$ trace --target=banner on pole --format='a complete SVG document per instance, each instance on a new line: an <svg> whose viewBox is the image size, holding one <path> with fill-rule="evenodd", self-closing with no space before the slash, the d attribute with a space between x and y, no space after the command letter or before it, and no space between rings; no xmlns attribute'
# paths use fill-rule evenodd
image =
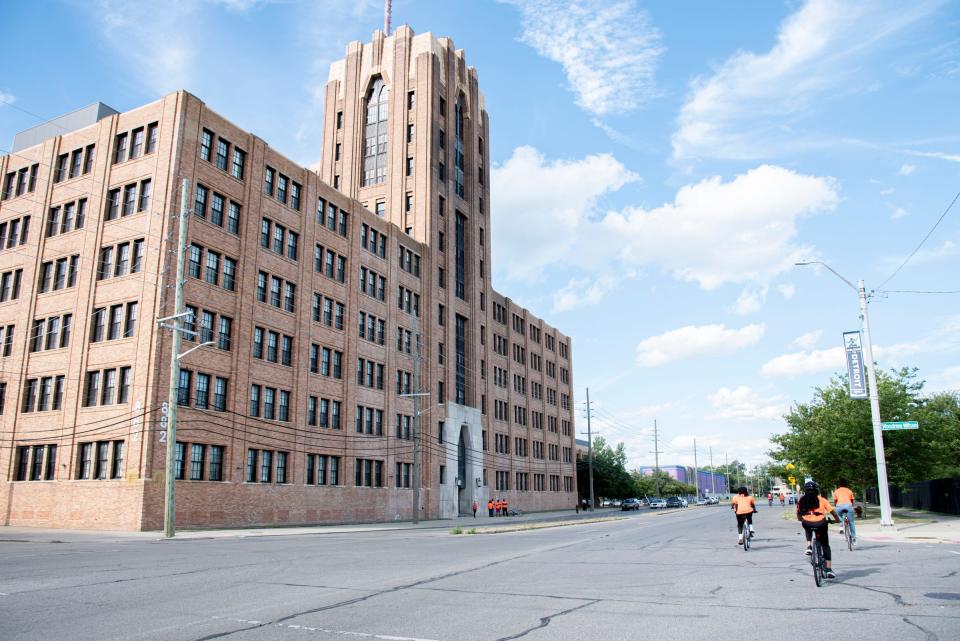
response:
<svg viewBox="0 0 960 641"><path fill-rule="evenodd" d="M862 353L861 335L859 331L843 333L843 339L849 379L849 391L851 399L868 399L868 394L864 369Z"/></svg>

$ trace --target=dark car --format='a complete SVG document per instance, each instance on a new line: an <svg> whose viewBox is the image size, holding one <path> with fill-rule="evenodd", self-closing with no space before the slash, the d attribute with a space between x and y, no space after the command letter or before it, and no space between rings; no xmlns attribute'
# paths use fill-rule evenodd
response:
<svg viewBox="0 0 960 641"><path fill-rule="evenodd" d="M666 499L666 508L682 508L683 504L682 500L678 497L670 497Z"/></svg>
<svg viewBox="0 0 960 641"><path fill-rule="evenodd" d="M623 500L621 506L621 510L624 511L632 510L639 511L641 504L639 500L635 498L628 498Z"/></svg>

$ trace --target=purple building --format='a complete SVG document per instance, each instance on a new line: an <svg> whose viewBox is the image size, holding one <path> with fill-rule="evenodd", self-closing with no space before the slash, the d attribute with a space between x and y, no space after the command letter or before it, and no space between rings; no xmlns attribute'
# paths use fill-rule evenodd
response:
<svg viewBox="0 0 960 641"><path fill-rule="evenodd" d="M726 476L722 474L703 470L696 470L696 477L701 495L725 495L729 493ZM666 472L670 477L680 482L691 485L695 485L694 468L690 467L674 465L666 465L659 468L662 472ZM651 477L655 468L651 466L642 466L638 468L641 473Z"/></svg>

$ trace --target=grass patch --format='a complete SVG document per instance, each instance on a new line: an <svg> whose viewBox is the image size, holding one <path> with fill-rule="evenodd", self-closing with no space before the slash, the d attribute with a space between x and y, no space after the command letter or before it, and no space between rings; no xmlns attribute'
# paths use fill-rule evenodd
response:
<svg viewBox="0 0 960 641"><path fill-rule="evenodd" d="M462 528L458 526L459 527L455 527L451 530L451 534L455 535L459 535L463 533L463 529Z"/></svg>
<svg viewBox="0 0 960 641"><path fill-rule="evenodd" d="M470 534L477 534L478 532L476 527L469 529L467 533Z"/></svg>

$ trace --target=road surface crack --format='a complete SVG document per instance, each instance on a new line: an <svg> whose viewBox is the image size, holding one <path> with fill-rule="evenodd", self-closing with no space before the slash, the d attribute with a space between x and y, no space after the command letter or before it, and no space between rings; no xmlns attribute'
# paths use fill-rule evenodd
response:
<svg viewBox="0 0 960 641"><path fill-rule="evenodd" d="M926 641L939 641L938 636L931 631L926 629L919 625L915 623L906 617L903 617L902 620L909 625L916 628L922 632L926 634Z"/></svg>
<svg viewBox="0 0 960 641"><path fill-rule="evenodd" d="M597 603L597 599L553 614L545 617L541 617L539 624L514 635L500 638L495 641L509 641L521 638L534 631L547 627L551 623L554 618L565 615Z"/></svg>

